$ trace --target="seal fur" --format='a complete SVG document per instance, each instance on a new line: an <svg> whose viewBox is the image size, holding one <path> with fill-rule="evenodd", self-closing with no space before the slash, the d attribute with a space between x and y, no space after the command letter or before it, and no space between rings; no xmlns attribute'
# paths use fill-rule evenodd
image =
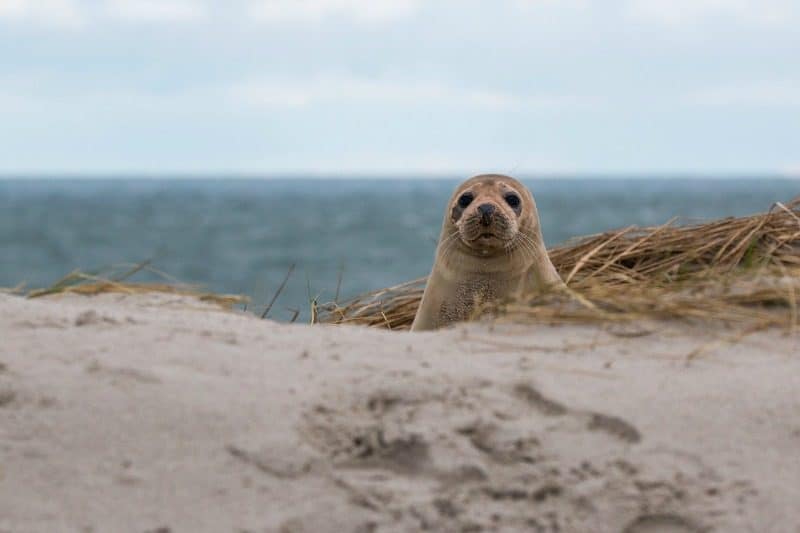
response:
<svg viewBox="0 0 800 533"><path fill-rule="evenodd" d="M436 329L469 318L477 304L506 299L520 293L544 292L564 285L548 256L542 237L538 213L533 196L527 188L513 177L495 174L487 174L473 177L464 182L455 190L446 209L433 267L411 329L417 331Z"/></svg>

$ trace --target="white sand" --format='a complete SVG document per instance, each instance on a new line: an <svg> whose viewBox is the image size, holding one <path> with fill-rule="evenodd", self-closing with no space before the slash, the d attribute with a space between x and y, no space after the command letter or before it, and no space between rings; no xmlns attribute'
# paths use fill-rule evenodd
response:
<svg viewBox="0 0 800 533"><path fill-rule="evenodd" d="M736 333L653 325L657 332L635 337L614 335L595 327L487 327L474 324L431 334L394 333L355 328L284 325L223 311L192 300L162 295L71 297L31 301L0 294L0 532L279 531L283 532L450 531L668 532L719 531L800 532L800 340L777 331L753 335L735 344L718 341ZM703 346L690 365L685 358Z"/></svg>

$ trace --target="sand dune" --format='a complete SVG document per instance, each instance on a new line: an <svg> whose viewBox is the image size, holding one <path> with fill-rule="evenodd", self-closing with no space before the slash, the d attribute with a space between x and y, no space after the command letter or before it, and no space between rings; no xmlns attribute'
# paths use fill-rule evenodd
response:
<svg viewBox="0 0 800 533"><path fill-rule="evenodd" d="M637 324L625 328L469 325L423 335L346 327L285 325L223 310L187 298L157 295L72 297L31 300L0 294L0 531L165 532L277 531L281 532L454 531L673 532L725 531L800 532L800 337L773 330L736 340L735 331L665 324Z"/></svg>

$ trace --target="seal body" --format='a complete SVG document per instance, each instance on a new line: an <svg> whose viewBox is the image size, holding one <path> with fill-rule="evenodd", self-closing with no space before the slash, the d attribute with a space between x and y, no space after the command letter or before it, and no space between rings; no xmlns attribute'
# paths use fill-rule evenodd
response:
<svg viewBox="0 0 800 533"><path fill-rule="evenodd" d="M526 187L512 177L489 174L473 177L461 184L452 195L445 213L433 268L427 282L421 302L411 329L415 331L430 330L468 319L478 304L506 299L521 293L544 292L564 285L549 258L543 242L537 209L532 195Z"/></svg>

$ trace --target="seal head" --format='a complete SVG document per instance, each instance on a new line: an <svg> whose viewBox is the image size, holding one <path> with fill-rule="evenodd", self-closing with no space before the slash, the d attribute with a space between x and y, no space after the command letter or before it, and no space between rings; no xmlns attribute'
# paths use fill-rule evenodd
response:
<svg viewBox="0 0 800 533"><path fill-rule="evenodd" d="M530 210L523 207L532 205L532 198L526 188L511 178L498 179L492 176L478 176L460 185L450 201L450 217L444 219L442 237L454 240L460 252L479 257L486 257L509 253L523 241L525 233L520 233L520 228L527 229L531 222Z"/></svg>
<svg viewBox="0 0 800 533"><path fill-rule="evenodd" d="M544 290L563 284L548 257L541 234L538 214L533 196L523 184L508 176L490 174L476 176L462 183L453 194L446 209L434 265L411 330L434 329L451 323L469 318L476 304L507 298L521 291Z"/></svg>

